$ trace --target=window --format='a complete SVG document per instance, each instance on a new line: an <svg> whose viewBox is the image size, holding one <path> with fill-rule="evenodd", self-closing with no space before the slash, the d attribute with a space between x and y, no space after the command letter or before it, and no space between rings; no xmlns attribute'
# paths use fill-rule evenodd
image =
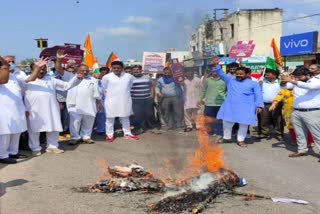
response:
<svg viewBox="0 0 320 214"><path fill-rule="evenodd" d="M230 24L231 32L231 38L234 38L234 24Z"/></svg>
<svg viewBox="0 0 320 214"><path fill-rule="evenodd" d="M220 28L220 40L223 40L223 28Z"/></svg>

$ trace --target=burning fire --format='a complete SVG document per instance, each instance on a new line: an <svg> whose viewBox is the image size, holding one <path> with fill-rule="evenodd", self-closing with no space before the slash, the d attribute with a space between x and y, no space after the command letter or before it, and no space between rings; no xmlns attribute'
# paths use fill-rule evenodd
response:
<svg viewBox="0 0 320 214"><path fill-rule="evenodd" d="M109 179L111 177L108 171L108 167L105 160L103 159L98 159L96 162L96 163L100 168L101 171L99 177L97 177L96 181L104 180L105 179Z"/></svg>
<svg viewBox="0 0 320 214"><path fill-rule="evenodd" d="M197 136L199 144L199 148L191 153L187 158L187 163L180 172L174 175L174 165L171 160L167 160L163 161L162 167L156 173L152 173L166 183L175 183L180 184L189 179L207 172L211 173L218 172L222 168L226 168L224 163L222 159L223 155L222 147L215 142L211 143L209 140L209 135L207 134L210 129L207 124L213 122L212 118L202 115L198 115L197 120ZM101 173L97 180L101 180L110 178L110 174L108 170L108 166L104 160L97 160L97 164L101 169Z"/></svg>
<svg viewBox="0 0 320 214"><path fill-rule="evenodd" d="M225 165L222 159L223 155L223 151L221 146L220 146L215 142L212 144L210 144L208 133L209 129L210 129L207 124L213 122L212 118L202 115L198 115L197 120L197 128L198 126L197 135L199 145L198 149L188 156L188 162L181 172L177 175L178 182L183 182L183 181L192 177L200 175L206 172L214 173L225 167Z"/></svg>

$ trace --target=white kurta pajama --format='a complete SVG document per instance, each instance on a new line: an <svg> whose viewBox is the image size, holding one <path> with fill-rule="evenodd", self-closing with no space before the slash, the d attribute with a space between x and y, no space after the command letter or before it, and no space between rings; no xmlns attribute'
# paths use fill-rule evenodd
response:
<svg viewBox="0 0 320 214"><path fill-rule="evenodd" d="M195 77L190 81L189 79L185 79L184 82L184 111L185 123L187 128L192 128L196 121L196 117L198 113L198 110L197 103L200 93L201 86L201 82L200 78L196 77Z"/></svg>
<svg viewBox="0 0 320 214"><path fill-rule="evenodd" d="M9 154L12 155L16 155L18 152L19 142L19 138L21 133L27 130L27 127L25 115L25 108L22 95L23 91L21 85L24 80L17 80L14 74L10 74L8 83L4 84L0 84L0 102L1 106L0 115L0 159L8 158Z"/></svg>
<svg viewBox="0 0 320 214"><path fill-rule="evenodd" d="M112 72L104 76L102 80L102 86L105 91L105 100L104 105L105 103L106 119L106 133L108 137L113 137L114 131L114 119L119 116L122 123L123 130L125 135L127 134L131 134L130 127L129 116L133 114L132 108L131 89L133 82L133 76L124 72L121 72L120 77L116 75Z"/></svg>
<svg viewBox="0 0 320 214"><path fill-rule="evenodd" d="M58 139L59 133L62 129L59 106L58 102L56 98L56 90L66 91L79 84L82 81L74 77L68 82L62 81L48 75L46 75L41 79L37 79L34 81L26 84L25 101L26 109L29 113L29 117L27 119L28 124L29 142L29 146L32 151L40 151L41 149L39 140L39 136L40 132L46 132L47 136L47 148L58 148Z"/></svg>
<svg viewBox="0 0 320 214"><path fill-rule="evenodd" d="M96 101L101 99L100 93L98 87L98 80L94 78L89 75L87 75L78 86L70 90L68 93L66 103L67 101L67 107L70 114L70 122L69 127L72 140L77 140L81 139L85 140L87 139L91 139L92 130L94 125L95 118L97 113L97 105ZM67 73L65 71L65 75L62 78L66 80L73 74Z"/></svg>

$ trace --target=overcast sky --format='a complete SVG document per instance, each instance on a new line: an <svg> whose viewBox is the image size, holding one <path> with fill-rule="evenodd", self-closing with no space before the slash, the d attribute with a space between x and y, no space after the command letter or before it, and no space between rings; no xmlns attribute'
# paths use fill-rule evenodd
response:
<svg viewBox="0 0 320 214"><path fill-rule="evenodd" d="M270 0L266 1L248 0L226 1L204 0L118 0L79 0L79 4L74 0L10 0L1 2L1 10L0 15L3 25L0 35L0 55L10 54L16 55L19 60L29 57L36 57L39 53L34 39L41 37L49 38L49 46L61 44L65 42L83 44L86 34L90 32L92 39L93 53L99 59L99 63L104 63L111 51L115 51L122 60L131 59L141 59L143 51L165 51L172 47L178 50L187 50L189 35L201 21L206 13L212 14L212 8L230 8L230 13L238 8L242 9L253 8L284 8L284 20L290 19L311 14L319 13L320 0ZM311 31L320 29L320 16L284 23L283 30L283 35Z"/></svg>

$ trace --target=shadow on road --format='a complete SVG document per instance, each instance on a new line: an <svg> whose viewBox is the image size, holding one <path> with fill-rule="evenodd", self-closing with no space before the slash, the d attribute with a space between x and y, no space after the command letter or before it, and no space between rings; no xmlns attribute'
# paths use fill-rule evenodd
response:
<svg viewBox="0 0 320 214"><path fill-rule="evenodd" d="M282 141L272 144L272 148L284 148L289 151L293 152L297 152L297 146L291 144L285 141ZM320 158L320 154L318 154L311 148L309 148L308 154L314 157L319 158Z"/></svg>
<svg viewBox="0 0 320 214"><path fill-rule="evenodd" d="M28 180L22 179L17 179L15 180L9 181L5 183L1 182L0 183L0 197L2 197L6 192L6 188L14 187L23 185L24 184L29 182Z"/></svg>

